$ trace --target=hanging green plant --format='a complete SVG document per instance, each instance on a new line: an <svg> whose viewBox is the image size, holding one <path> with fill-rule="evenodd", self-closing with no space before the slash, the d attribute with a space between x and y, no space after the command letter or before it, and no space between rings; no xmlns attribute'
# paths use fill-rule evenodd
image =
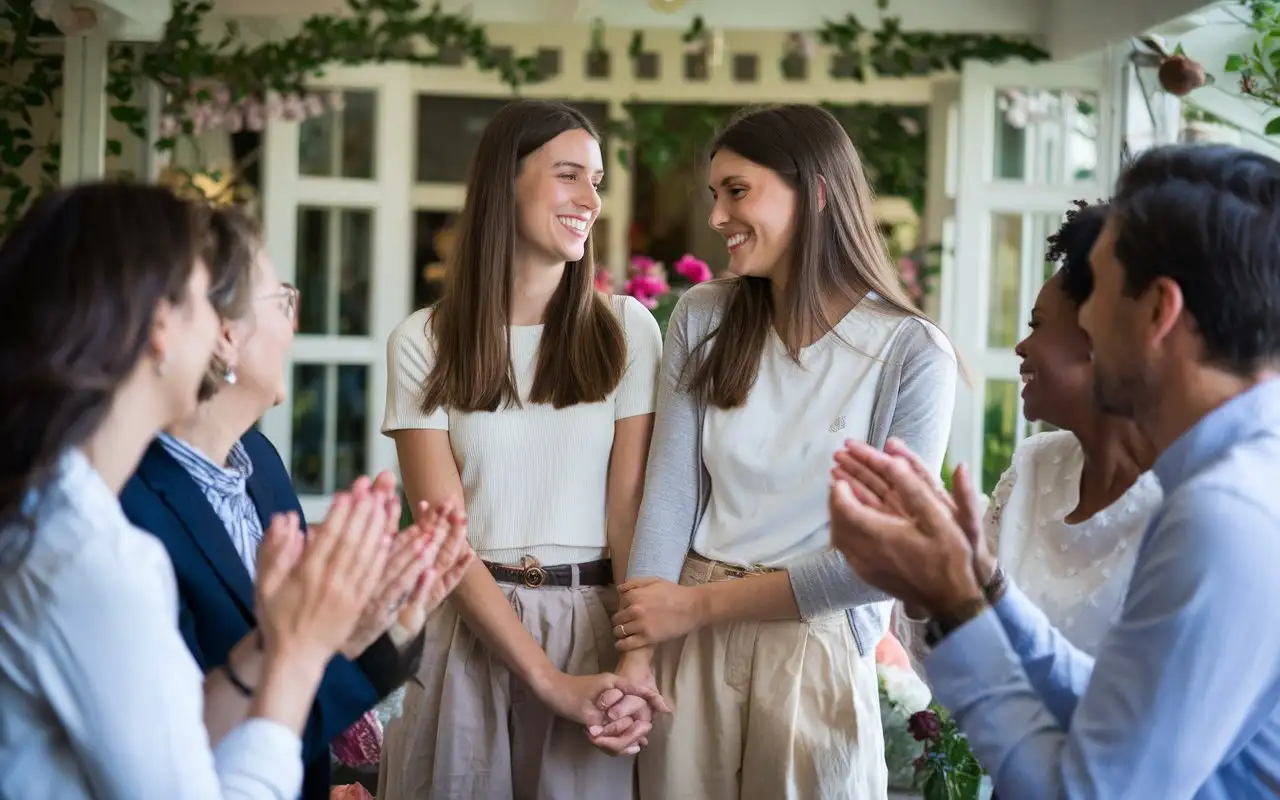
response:
<svg viewBox="0 0 1280 800"><path fill-rule="evenodd" d="M347 0L345 13L312 15L293 36L247 45L234 21L226 24L221 37L209 41L211 0L177 0L161 40L153 45L116 45L109 50L108 113L140 139L147 140L145 103L134 93L151 81L164 89L163 125L158 139L148 143L160 152L171 151L182 137L193 137L210 128L262 128L271 116L300 119L331 111L334 105L309 90L324 78L325 66L391 63L438 65L442 51L459 53L513 88L539 79L534 58L498 59L484 28L462 14L444 12L438 3L424 11L415 0ZM15 65L0 82L0 190L9 190L0 224L2 238L35 194L57 183L60 154L57 141L37 142L30 108L55 105L62 82L61 56L47 51L33 37L48 25L35 16L31 3L0 4L0 21L9 25L0 47L5 63ZM40 159L39 177L23 169L33 157ZM106 144L108 155L119 155L124 148L113 139Z"/></svg>
<svg viewBox="0 0 1280 800"><path fill-rule="evenodd" d="M1251 28L1257 35L1248 51L1228 55L1224 65L1224 72L1239 75L1239 88L1241 93L1273 109L1280 109L1280 3L1273 0L1250 0L1246 5L1250 14ZM1275 115L1267 123L1264 130L1266 135L1273 136L1280 135L1280 115Z"/></svg>

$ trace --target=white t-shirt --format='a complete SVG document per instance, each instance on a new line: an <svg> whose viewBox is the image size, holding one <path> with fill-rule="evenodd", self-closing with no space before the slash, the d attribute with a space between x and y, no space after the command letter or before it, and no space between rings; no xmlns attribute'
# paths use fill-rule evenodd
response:
<svg viewBox="0 0 1280 800"><path fill-rule="evenodd" d="M613 296L612 304L624 327L628 364L619 385L605 401L555 410L551 405L528 403L543 326L511 326L511 357L522 406L503 408L493 412L464 412L437 408L429 417L420 409L425 385L434 363L434 344L428 340L431 309L417 311L396 327L388 340L388 390L382 431L387 434L404 429L446 429L461 478L469 521L470 543L483 560L517 565L523 555L532 555L546 566L598 560L607 554L606 498L607 478L616 420L653 413L662 343L658 325L652 314L631 296Z"/></svg>
<svg viewBox="0 0 1280 800"><path fill-rule="evenodd" d="M801 365L792 360L772 328L764 346L758 377L743 407L727 410L708 407L702 431L702 458L711 480L711 498L694 537L693 549L704 557L742 566L758 565L779 567L804 556L830 549L829 483L834 454L848 439L867 440L886 352L898 327L909 317L873 297L860 302L825 337L800 351ZM939 342L949 348L944 337L933 328Z"/></svg>
<svg viewBox="0 0 1280 800"><path fill-rule="evenodd" d="M1139 547L1149 521L1162 502L1162 490L1153 472L1144 473L1115 503L1080 524L1068 524L1063 520L1078 504L1084 454L1075 435L1063 430L1030 436L1017 447L1012 464L995 487L985 520L985 532L1006 572L1021 590L1075 646L1090 654L1096 653L1103 639L1121 613Z"/></svg>

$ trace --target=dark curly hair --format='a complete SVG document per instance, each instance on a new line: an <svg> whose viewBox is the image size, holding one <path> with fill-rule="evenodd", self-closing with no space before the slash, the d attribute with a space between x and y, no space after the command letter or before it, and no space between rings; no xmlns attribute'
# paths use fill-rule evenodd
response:
<svg viewBox="0 0 1280 800"><path fill-rule="evenodd" d="M1081 199L1073 202L1074 208L1067 213L1066 219L1057 232L1048 238L1046 261L1058 263L1063 277L1062 290L1077 308L1087 300L1093 288L1093 277L1089 262L1089 254L1102 229L1110 209L1109 204L1101 200L1093 205Z"/></svg>

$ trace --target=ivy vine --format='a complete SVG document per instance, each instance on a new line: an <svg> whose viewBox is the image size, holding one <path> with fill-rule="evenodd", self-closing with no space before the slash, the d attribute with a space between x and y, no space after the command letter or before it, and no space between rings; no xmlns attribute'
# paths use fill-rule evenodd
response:
<svg viewBox="0 0 1280 800"><path fill-rule="evenodd" d="M237 24L228 21L220 38L210 43L201 33L210 29L211 0L175 0L171 17L159 42L151 45L113 45L109 52L109 73L106 90L109 115L140 139L147 141L145 98L138 94L150 81L163 89L163 115L175 124L148 144L160 152L173 151L180 138L196 136L203 125L253 104L268 106L273 98L298 98L323 77L325 66L397 62L419 65L440 64L442 52L459 53L483 70L496 72L512 89L539 79L533 57L498 58L484 28L464 15L444 12L438 3L425 12L415 0L346 0L346 13L312 15L293 36L249 46L243 43ZM9 191L0 218L0 237L4 236L36 194L57 184L60 158L58 137L39 142L31 110L47 106L54 108L63 82L61 54L52 52L36 38L58 33L36 16L31 3L0 4L0 29L8 27L0 48L5 63L14 65L0 86L0 191ZM106 154L117 156L124 150L121 141L109 140ZM39 176L31 178L27 164L37 159Z"/></svg>
<svg viewBox="0 0 1280 800"><path fill-rule="evenodd" d="M1238 75L1240 92L1274 109L1280 109L1280 3L1270 0L1249 0L1246 4L1250 17L1250 26L1257 35L1248 51L1228 55L1224 67L1225 72ZM1267 123L1264 130L1266 135L1280 135L1280 115L1275 115Z"/></svg>

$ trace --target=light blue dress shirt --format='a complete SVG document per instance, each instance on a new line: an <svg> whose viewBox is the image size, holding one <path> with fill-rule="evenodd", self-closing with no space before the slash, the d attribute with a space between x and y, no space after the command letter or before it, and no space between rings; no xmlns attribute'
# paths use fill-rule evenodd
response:
<svg viewBox="0 0 1280 800"><path fill-rule="evenodd" d="M1014 585L996 606L946 637L925 661L937 700L951 710L1002 798L1105 798L1233 800L1280 797L1280 543L1280 379L1258 385L1204 417L1160 456L1154 468L1166 495L1143 539L1121 618L1102 643L1096 662L1062 637Z"/></svg>
<svg viewBox="0 0 1280 800"><path fill-rule="evenodd" d="M0 797L67 800L215 800L289 800L298 796L302 780L301 744L298 736L280 723L260 718L247 719L211 746L203 718L204 678L178 630L178 593L173 567L161 542L128 522L115 495L79 450L64 454L56 477L39 500L35 533L28 556L0 581Z"/></svg>

